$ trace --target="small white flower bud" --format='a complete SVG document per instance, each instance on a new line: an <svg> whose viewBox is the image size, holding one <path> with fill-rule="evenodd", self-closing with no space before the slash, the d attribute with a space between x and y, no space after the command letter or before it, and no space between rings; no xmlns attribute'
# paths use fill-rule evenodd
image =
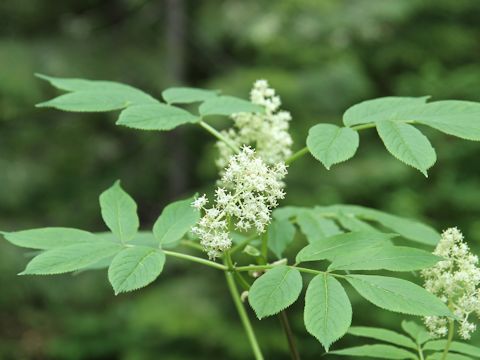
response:
<svg viewBox="0 0 480 360"><path fill-rule="evenodd" d="M268 165L272 165L283 162L292 154L291 149L293 141L288 131L291 118L290 112L284 111L279 111L281 101L279 97L275 95L275 90L270 88L266 80L256 80L250 94L250 99L252 103L259 105L265 108L264 113L240 113L232 115L234 123L234 128L223 132L223 135L233 143L239 147L243 145L249 145L255 148L258 156ZM217 145L220 155L216 162L219 168L223 171L233 153L232 149L223 142L218 142Z"/></svg>
<svg viewBox="0 0 480 360"><path fill-rule="evenodd" d="M253 228L259 233L264 232L271 218L271 211L277 204L279 199L284 197L282 180L286 173L286 165L278 165L270 168L260 159L256 155L255 151L247 146L244 146L239 154L232 156L221 180L224 187L217 188L214 207L208 209L204 209L205 213L194 229L194 233L199 236L201 244L211 259L215 258L231 247L232 242L228 233L228 221L240 231L246 231ZM206 199L198 200L192 205L206 205Z"/></svg>

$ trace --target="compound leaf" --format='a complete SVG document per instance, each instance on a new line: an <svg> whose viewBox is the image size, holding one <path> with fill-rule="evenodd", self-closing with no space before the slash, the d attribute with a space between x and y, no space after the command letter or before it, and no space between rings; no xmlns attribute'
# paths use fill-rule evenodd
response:
<svg viewBox="0 0 480 360"><path fill-rule="evenodd" d="M52 227L45 228L41 228L12 232L2 233L6 240L17 246L34 249L45 250L82 243L96 241L97 239L94 234L81 230L72 228Z"/></svg>
<svg viewBox="0 0 480 360"><path fill-rule="evenodd" d="M343 116L343 121L346 126L350 126L369 123L373 123L386 120L413 120L403 115L404 111L412 108L415 109L426 103L428 96L423 97L385 97L364 101L347 109Z"/></svg>
<svg viewBox="0 0 480 360"><path fill-rule="evenodd" d="M171 130L183 124L199 122L199 118L193 115L187 111L176 107L159 103L157 104L132 106L122 111L119 118L116 123L117 125L121 125L132 128L144 130Z"/></svg>
<svg viewBox="0 0 480 360"><path fill-rule="evenodd" d="M321 215L311 210L304 210L298 213L296 221L299 226L301 231L306 237L309 243L312 243L324 238L342 233L342 232L333 220L327 219Z"/></svg>
<svg viewBox="0 0 480 360"><path fill-rule="evenodd" d="M119 181L116 181L113 186L103 192L100 196L101 213L105 223L114 234L123 242L131 240L137 233L139 226L139 221L137 213L137 206L135 202L121 187Z"/></svg>
<svg viewBox="0 0 480 360"><path fill-rule="evenodd" d="M113 259L108 270L108 278L114 289L116 295L122 292L126 292L138 289L146 286L155 280L162 272L165 261L165 254L159 249L142 246L137 246L126 248L119 252Z"/></svg>
<svg viewBox="0 0 480 360"><path fill-rule="evenodd" d="M161 246L172 246L184 236L198 221L200 217L199 211L191 206L194 197L188 199L174 202L166 206L155 223L153 228L153 232L155 237Z"/></svg>
<svg viewBox="0 0 480 360"><path fill-rule="evenodd" d="M382 121L377 123L377 130L379 135L388 151L395 157L406 164L411 166L421 171L426 176L428 176L427 171L436 161L436 154L428 139L417 129L411 125L404 123L389 121Z"/></svg>
<svg viewBox="0 0 480 360"><path fill-rule="evenodd" d="M449 352L446 359L449 360L474 360L470 357L458 354L450 353ZM432 354L428 356L427 356L426 360L443 360L443 352L439 352L437 353Z"/></svg>
<svg viewBox="0 0 480 360"><path fill-rule="evenodd" d="M308 148L312 155L324 165L328 170L333 165L347 160L354 156L359 144L359 136L357 131L350 129L352 128L342 127L342 128L332 124L319 124L310 128L306 142Z"/></svg>
<svg viewBox="0 0 480 360"><path fill-rule="evenodd" d="M406 336L390 330L386 329L371 327L349 327L348 333L355 336L362 337L370 338L383 341L397 345L417 350L417 345L410 339Z"/></svg>
<svg viewBox="0 0 480 360"><path fill-rule="evenodd" d="M45 102L38 104L37 107L51 107L67 111L91 112L110 111L124 108L131 105L146 104L154 104L159 102L149 95L138 89L124 84L108 81L96 81L81 79L55 78L43 75L36 75L39 77L48 81L55 87L72 92L60 96Z"/></svg>
<svg viewBox="0 0 480 360"><path fill-rule="evenodd" d="M403 320L401 324L402 329L415 340L416 343L421 344L422 344L432 338L432 337L425 327L418 325L416 322L412 321Z"/></svg>
<svg viewBox="0 0 480 360"><path fill-rule="evenodd" d="M453 341L450 345L450 351L457 352L463 354L472 356L480 359L480 348L461 342ZM447 341L443 339L441 340L435 340L429 341L423 346L423 350L432 350L439 351L444 350L446 345Z"/></svg>
<svg viewBox="0 0 480 360"><path fill-rule="evenodd" d="M452 314L446 305L433 295L421 287L411 282L405 280L390 277L370 275L349 275L345 278L357 291L364 298L380 308L396 312L414 315L427 316L433 315L442 316L452 316Z"/></svg>
<svg viewBox="0 0 480 360"><path fill-rule="evenodd" d="M295 232L295 227L290 221L286 220L278 220L274 219L269 226L268 231L268 246L273 253L280 259L284 251L290 243L294 240Z"/></svg>
<svg viewBox="0 0 480 360"><path fill-rule="evenodd" d="M196 88L188 87L172 87L167 89L162 92L162 96L165 101L170 104L174 104L176 103L181 104L185 104L205 101L206 100L217 96L217 92L215 91Z"/></svg>
<svg viewBox="0 0 480 360"><path fill-rule="evenodd" d="M376 232L365 232L354 232L335 235L312 243L300 250L296 257L296 261L297 263L309 261L328 260L333 260L336 256L351 252L354 253L367 247L385 246L395 235Z"/></svg>
<svg viewBox="0 0 480 360"><path fill-rule="evenodd" d="M476 102L453 100L446 100L444 101L438 101L430 103L418 108L412 109L410 117L418 123L424 124L450 135L456 136L468 140L480 141L480 103Z"/></svg>
<svg viewBox="0 0 480 360"><path fill-rule="evenodd" d="M59 274L79 270L97 263L103 259L113 256L122 249L121 245L106 241L99 241L97 242L90 242L62 247L46 251L38 255L31 260L24 271L19 275L44 275Z"/></svg>
<svg viewBox="0 0 480 360"><path fill-rule="evenodd" d="M296 269L283 265L276 266L268 271L254 282L249 292L249 302L259 319L276 314L289 306L295 302L299 296L302 288L302 278L300 272Z"/></svg>
<svg viewBox="0 0 480 360"><path fill-rule="evenodd" d="M337 219L340 225L344 228L351 231L378 231L377 229L365 222L359 219L353 215L344 213L345 212L340 211L337 215Z"/></svg>
<svg viewBox="0 0 480 360"><path fill-rule="evenodd" d="M436 245L440 238L440 234L432 228L424 224L410 219L397 216L376 210L360 206L352 205L333 205L335 206L317 207L314 210L320 213L343 212L343 213L352 215L364 220L377 222L405 238L420 243L430 245Z"/></svg>
<svg viewBox="0 0 480 360"><path fill-rule="evenodd" d="M333 351L332 350L331 354L346 356L354 356L371 358L390 359L417 359L416 355L404 349L396 347L391 345L377 344L371 345L365 345L347 348L339 350Z"/></svg>
<svg viewBox="0 0 480 360"><path fill-rule="evenodd" d="M350 302L346 293L341 284L334 278L326 274L321 274L312 279L307 289L305 301L304 321L307 331L318 339L328 352L330 345L344 335L347 331L351 323L352 315L352 310Z"/></svg>
<svg viewBox="0 0 480 360"><path fill-rule="evenodd" d="M244 112L248 113L253 112L262 112L264 111L263 107L252 103L249 101L234 97L230 96L220 96L216 97L212 97L208 99L200 105L199 110L200 114L204 116L211 115L223 115L228 116L236 113L240 113Z"/></svg>
<svg viewBox="0 0 480 360"><path fill-rule="evenodd" d="M329 270L379 270L381 269L393 271L413 271L431 267L442 259L424 250L414 248L397 246L387 246L379 248L367 248L354 253L345 253L337 256L329 267Z"/></svg>

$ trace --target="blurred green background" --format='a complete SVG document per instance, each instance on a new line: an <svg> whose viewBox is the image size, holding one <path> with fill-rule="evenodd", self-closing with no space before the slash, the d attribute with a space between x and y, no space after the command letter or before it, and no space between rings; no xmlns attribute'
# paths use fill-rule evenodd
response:
<svg viewBox="0 0 480 360"><path fill-rule="evenodd" d="M56 90L32 75L37 72L55 76L92 78L126 82L159 97L163 88L177 83L222 90L229 94L246 97L254 79L266 78L282 97L283 107L293 113L292 129L296 149L302 148L308 128L318 122L340 123L343 110L363 99L389 95L432 95L435 100L449 98L480 101L480 2L476 0L292 0L270 1L246 0L50 0L1 0L0 11L0 229L9 230L50 226L66 226L104 232L96 197L117 178L138 202L143 227L148 230L166 203L198 191L209 191L216 180L213 140L200 129L189 127L170 133L140 132L114 126L116 113L98 114L67 113L35 108L34 104L59 94ZM28 253L0 241L0 359L250 359L250 351L220 273L207 269L201 271L185 262L169 261L161 277L151 287L115 298L103 271L59 277L16 277L28 260ZM360 149L355 158L328 171L309 156L291 166L285 203L299 205L355 203L419 219L439 229L459 225L474 248L480 246L480 144L463 141L424 129L438 152L438 160L428 179L389 156L373 131L362 132ZM288 359L285 342L277 318L254 323L268 359ZM354 297L354 324L398 328L402 316L378 310ZM318 359L323 352L319 343L307 334L302 323L302 300L289 313L304 359ZM358 344L358 339L347 336L336 347Z"/></svg>

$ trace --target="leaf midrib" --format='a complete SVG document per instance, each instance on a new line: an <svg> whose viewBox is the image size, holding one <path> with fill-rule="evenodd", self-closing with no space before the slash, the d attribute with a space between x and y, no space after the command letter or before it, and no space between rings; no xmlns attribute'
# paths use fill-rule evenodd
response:
<svg viewBox="0 0 480 360"><path fill-rule="evenodd" d="M138 262L134 267L128 274L121 283L118 287L118 291L122 291L120 290L123 289L123 286L134 272L135 272L138 267L142 266L145 259L153 254L156 250L154 249L149 249L149 250Z"/></svg>

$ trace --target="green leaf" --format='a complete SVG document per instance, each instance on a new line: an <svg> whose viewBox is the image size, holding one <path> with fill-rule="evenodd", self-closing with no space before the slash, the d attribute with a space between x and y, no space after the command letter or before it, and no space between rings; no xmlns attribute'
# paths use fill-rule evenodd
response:
<svg viewBox="0 0 480 360"><path fill-rule="evenodd" d="M395 157L406 164L411 166L419 170L427 177L427 171L436 161L436 154L428 139L417 129L411 125L405 123L401 123L390 121L377 122L377 130L379 135L388 151Z"/></svg>
<svg viewBox="0 0 480 360"><path fill-rule="evenodd" d="M128 243L131 245L147 246L152 247L158 247L158 242L151 231L139 231ZM100 232L93 234L98 238L102 240L112 241L114 242L121 243L120 239L114 234L110 232Z"/></svg>
<svg viewBox="0 0 480 360"><path fill-rule="evenodd" d="M387 246L380 248L372 248L364 249L354 253L345 253L336 257L328 269L332 270L379 270L381 269L393 271L413 271L431 267L442 259L429 252L415 248L395 246Z"/></svg>
<svg viewBox="0 0 480 360"><path fill-rule="evenodd" d="M329 260L333 260L336 256L344 254L346 252L354 253L367 247L372 247L383 246L389 242L395 235L376 232L352 232L332 236L312 243L300 250L296 257L296 262L299 263L308 261Z"/></svg>
<svg viewBox="0 0 480 360"><path fill-rule="evenodd" d="M396 332L389 330L380 328L370 327L350 327L348 333L355 336L370 338L383 341L397 345L417 350L417 346L412 340L405 336Z"/></svg>
<svg viewBox="0 0 480 360"><path fill-rule="evenodd" d="M268 270L265 274L261 276L253 283L248 296L249 302L259 319L276 314L289 306L295 302L299 296L302 288L302 278L299 271L290 267L281 265Z"/></svg>
<svg viewBox="0 0 480 360"><path fill-rule="evenodd" d="M47 81L53 86L59 89L71 92L77 91L94 90L100 90L106 92L113 90L135 93L137 96L142 97L145 101L158 102L158 101L142 91L129 85L112 81L96 80L91 80L75 78L60 78L39 74L35 74L37 77Z"/></svg>
<svg viewBox="0 0 480 360"><path fill-rule="evenodd" d="M353 215L344 213L345 212L340 211L337 215L337 219L340 225L344 228L350 231L378 231L377 229L365 222L359 219Z"/></svg>
<svg viewBox="0 0 480 360"><path fill-rule="evenodd" d="M100 196L101 213L105 223L109 228L122 242L126 242L132 239L137 233L139 226L139 221L137 213L137 206L135 202L121 187L119 181L116 181L113 186L103 192Z"/></svg>
<svg viewBox="0 0 480 360"><path fill-rule="evenodd" d="M402 329L415 340L416 343L421 344L422 344L432 338L432 337L425 327L418 325L416 322L412 321L408 321L404 320L401 324Z"/></svg>
<svg viewBox="0 0 480 360"><path fill-rule="evenodd" d="M284 251L290 243L294 240L295 232L295 227L290 221L286 220L282 221L274 219L271 223L268 228L268 246L273 253L280 259Z"/></svg>
<svg viewBox="0 0 480 360"><path fill-rule="evenodd" d="M366 216L368 218L379 223L405 238L420 243L430 245L436 245L440 239L440 235L433 228L421 223L410 219L404 218L374 210L370 210Z"/></svg>
<svg viewBox="0 0 480 360"><path fill-rule="evenodd" d="M458 354L455 354L449 353L446 358L446 360L473 360L470 357ZM432 354L428 356L427 356L426 360L443 360L443 352L439 352L437 353Z"/></svg>
<svg viewBox="0 0 480 360"><path fill-rule="evenodd" d="M272 213L272 217L276 219L281 221L284 220L288 220L293 218L305 211L311 211L313 210L304 207L292 206L283 206L285 207L280 207L275 209Z"/></svg>
<svg viewBox="0 0 480 360"><path fill-rule="evenodd" d="M108 270L108 278L114 289L116 295L122 292L132 291L146 286L154 281L162 272L165 261L165 255L161 250L149 247L139 246L125 248L116 255L111 264Z"/></svg>
<svg viewBox="0 0 480 360"><path fill-rule="evenodd" d="M161 214L155 223L153 228L153 232L160 245L164 246L173 245L178 241L199 221L200 215L199 211L191 206L194 197L188 199L175 202L170 204L164 208Z"/></svg>
<svg viewBox="0 0 480 360"><path fill-rule="evenodd" d="M309 243L312 243L330 236L341 234L342 232L333 220L327 219L311 210L302 210L298 215L296 221L299 226L301 231L306 237Z"/></svg>
<svg viewBox="0 0 480 360"><path fill-rule="evenodd" d="M333 165L347 160L354 156L359 144L359 136L357 131L344 127L342 128L332 124L319 124L310 128L306 142L308 148L312 155L324 165L328 170Z"/></svg>
<svg viewBox="0 0 480 360"><path fill-rule="evenodd" d="M64 246L72 245L80 243L96 241L97 240L94 234L82 230L71 228L51 227L49 228L42 228L26 230L14 232L8 232L3 234L6 240L15 245L21 247L44 250L52 249Z"/></svg>
<svg viewBox="0 0 480 360"><path fill-rule="evenodd" d="M450 351L461 353L467 355L474 356L472 357L480 358L480 348L467 344L461 342L453 341L450 345ZM447 342L447 340L433 340L428 342L423 346L423 350L427 351L428 350L432 350L439 351L444 350Z"/></svg>
<svg viewBox="0 0 480 360"><path fill-rule="evenodd" d="M413 220L393 215L373 209L360 206L350 205L334 205L336 206L319 207L315 207L315 211L321 213L343 212L362 219L362 220L375 221L397 233L407 239L420 243L430 245L436 245L440 238L440 234L432 228L426 225Z"/></svg>
<svg viewBox="0 0 480 360"><path fill-rule="evenodd" d="M377 344L371 345L365 345L347 348L345 349L333 351L329 354L331 354L346 356L355 356L371 358L390 359L417 359L416 355L408 351L391 345Z"/></svg>
<svg viewBox="0 0 480 360"><path fill-rule="evenodd" d="M105 258L112 256L122 249L121 245L106 241L99 241L97 242L90 242L62 247L46 251L40 254L31 260L24 271L19 275L42 275L59 274L78 270L92 265Z"/></svg>
<svg viewBox="0 0 480 360"><path fill-rule="evenodd" d="M144 105L132 106L122 111L119 118L116 123L117 125L121 125L132 128L144 130L160 130L162 131L171 130L183 124L199 122L199 118L184 110L173 106L158 103L160 104Z"/></svg>
<svg viewBox="0 0 480 360"><path fill-rule="evenodd" d="M365 275L349 275L345 278L357 291L361 295L370 302L379 307L391 311L408 314L426 316L432 315L452 317L452 314L446 305L433 295L421 287L406 280L383 276Z"/></svg>
<svg viewBox="0 0 480 360"><path fill-rule="evenodd" d="M402 113L406 110L420 107L427 102L428 96L422 97L385 97L364 101L349 108L343 115L343 121L346 126L350 126L388 120L412 120L403 116Z"/></svg>
<svg viewBox="0 0 480 360"><path fill-rule="evenodd" d="M307 289L305 301L304 321L307 331L318 339L324 347L327 353L331 344L343 336L347 331L351 323L352 317L352 308L348 297L342 285L334 278L325 274L321 274L312 279Z"/></svg>
<svg viewBox="0 0 480 360"><path fill-rule="evenodd" d="M224 115L228 116L237 113L264 112L264 107L254 104L249 101L234 97L230 96L219 96L217 97L213 97L208 99L199 106L199 111L202 116L213 115Z"/></svg>
<svg viewBox="0 0 480 360"><path fill-rule="evenodd" d="M259 257L262 255L260 250L253 246L249 244L247 244L242 251L244 253L253 257Z"/></svg>
<svg viewBox="0 0 480 360"><path fill-rule="evenodd" d="M106 257L91 265L89 265L73 272L72 275L76 275L80 274L84 272L97 270L108 269L112 261L115 256L115 254L110 256Z"/></svg>
<svg viewBox="0 0 480 360"><path fill-rule="evenodd" d="M38 104L37 107L51 107L67 111L93 112L102 111L110 111L124 108L131 105L146 104L154 104L159 102L149 95L140 90L125 84L108 81L96 81L83 79L67 78L57 78L39 74L35 76L48 81L54 86L60 89L74 92L65 94L51 100Z"/></svg>
<svg viewBox="0 0 480 360"><path fill-rule="evenodd" d="M162 92L162 96L167 103L172 104L178 103L179 104L185 104L190 103L201 102L206 100L217 96L217 92L215 91L196 88L186 87L172 87L167 89Z"/></svg>
<svg viewBox="0 0 480 360"><path fill-rule="evenodd" d="M421 107L410 110L410 117L418 123L424 124L450 135L456 136L468 140L480 141L480 103L475 102L452 100L446 100L429 103Z"/></svg>

